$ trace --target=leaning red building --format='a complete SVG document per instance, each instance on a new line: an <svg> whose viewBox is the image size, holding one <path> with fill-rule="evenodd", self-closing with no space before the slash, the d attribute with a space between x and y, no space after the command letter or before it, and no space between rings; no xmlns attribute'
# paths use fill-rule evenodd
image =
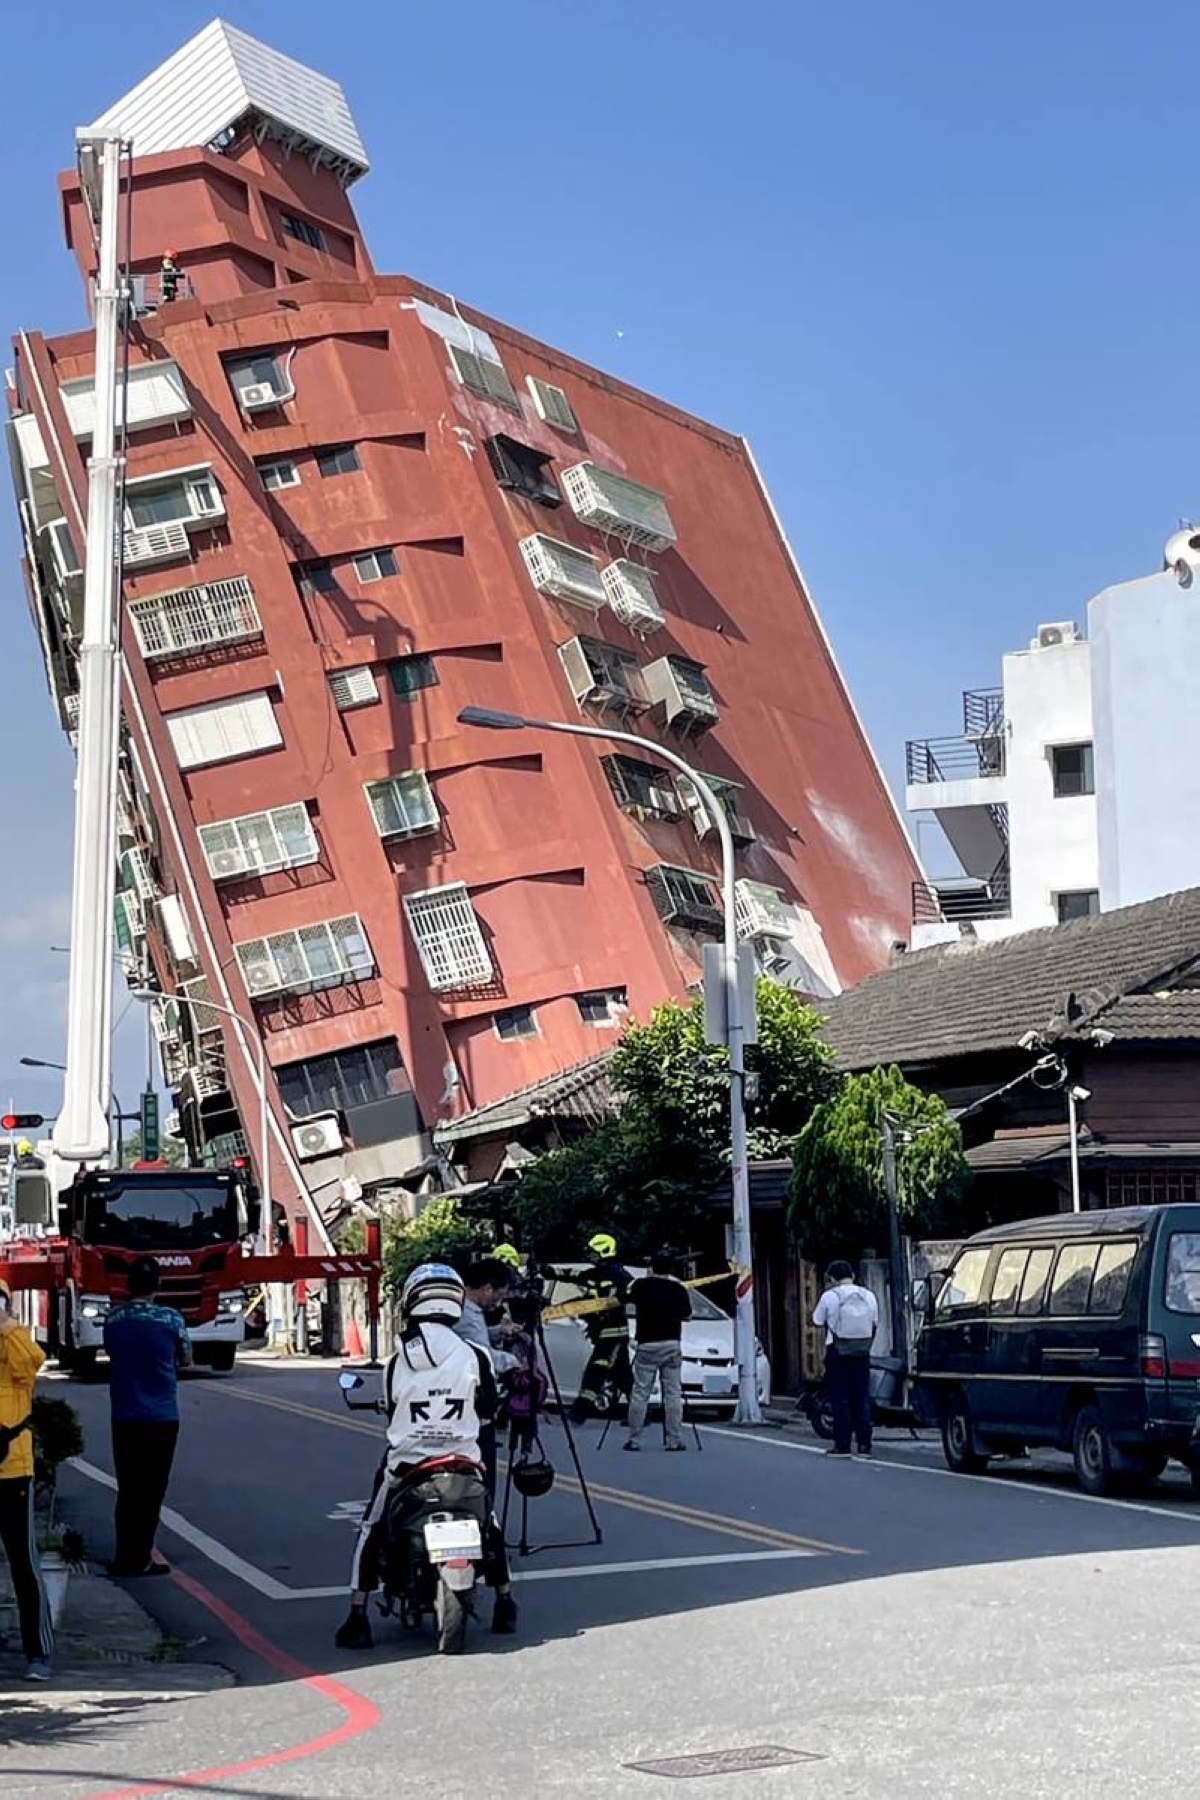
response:
<svg viewBox="0 0 1200 1800"><path fill-rule="evenodd" d="M720 930L719 854L689 789L650 753L531 731L487 734L457 722L467 704L626 729L679 749L720 785L740 848L739 919L768 974L820 995L879 969L908 930L913 854L747 443L406 277L376 274L347 195L367 160L338 85L215 22L98 120L131 140L127 438L123 519L125 735L120 767L121 872L117 931L130 975L162 987L155 1023L192 1152L216 1160L255 1144L259 1038L266 1045L275 1191L327 1205L348 1177L376 1190L414 1177L429 1154L432 1125L596 1053L625 1019L695 986L704 941ZM94 346L89 332L17 336L9 424L32 609L63 728L74 726ZM66 239L90 282L94 242L78 179L60 180ZM173 299L160 270L168 251L181 272Z"/></svg>

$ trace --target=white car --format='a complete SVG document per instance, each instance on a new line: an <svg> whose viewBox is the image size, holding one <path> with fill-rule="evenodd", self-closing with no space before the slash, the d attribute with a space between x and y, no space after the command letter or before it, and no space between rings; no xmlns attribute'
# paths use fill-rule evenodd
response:
<svg viewBox="0 0 1200 1800"><path fill-rule="evenodd" d="M700 1289L690 1288L691 1316L683 1325L681 1339L683 1359L682 1382L686 1407L732 1415L737 1401L737 1373L733 1320ZM549 1319L544 1326L547 1347L561 1394L569 1401L578 1395L591 1349L584 1318ZM558 1279L547 1286L551 1306L587 1296L583 1288L571 1280ZM758 1394L761 1405L771 1398L771 1372L768 1358L756 1338ZM633 1307L629 1307L631 1348L637 1346ZM647 1270L629 1269L635 1279Z"/></svg>

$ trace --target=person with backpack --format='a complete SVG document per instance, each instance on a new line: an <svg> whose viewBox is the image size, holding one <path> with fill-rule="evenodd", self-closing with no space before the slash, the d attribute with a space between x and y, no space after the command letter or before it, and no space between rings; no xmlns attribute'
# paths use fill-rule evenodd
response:
<svg viewBox="0 0 1200 1800"><path fill-rule="evenodd" d="M428 1262L410 1273L401 1294L401 1329L384 1373L384 1397L388 1420L387 1445L359 1531L353 1562L349 1614L334 1636L338 1648L360 1650L372 1647L373 1639L367 1611L368 1596L379 1580L381 1536L385 1531L389 1490L425 1462L452 1454L482 1467L481 1424L493 1421L498 1395L489 1351L457 1335L466 1299L463 1278L449 1265ZM485 1573L495 1592L492 1632L510 1634L516 1630L517 1609L512 1594L503 1540L493 1519L485 1535Z"/></svg>
<svg viewBox="0 0 1200 1800"><path fill-rule="evenodd" d="M878 1304L874 1293L854 1280L854 1267L846 1260L835 1260L828 1266L825 1289L813 1313L813 1324L825 1331L826 1378L834 1417L834 1444L827 1454L839 1457L850 1457L852 1436L860 1456L871 1454L870 1353L879 1322Z"/></svg>
<svg viewBox="0 0 1200 1800"><path fill-rule="evenodd" d="M27 1329L12 1316L10 1286L0 1279L0 1537L16 1597L26 1667L23 1679L36 1683L50 1679L53 1631L50 1607L41 1576L34 1526L34 1458L31 1419L34 1382L45 1356Z"/></svg>

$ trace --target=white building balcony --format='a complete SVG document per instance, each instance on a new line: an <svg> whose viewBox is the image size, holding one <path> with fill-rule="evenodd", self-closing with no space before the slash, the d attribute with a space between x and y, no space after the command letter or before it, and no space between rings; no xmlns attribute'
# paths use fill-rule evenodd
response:
<svg viewBox="0 0 1200 1800"><path fill-rule="evenodd" d="M909 741L907 745L906 805L910 811L933 811L968 876L987 879L1007 850L1007 743L1002 719L992 717L978 735L969 732L961 736Z"/></svg>

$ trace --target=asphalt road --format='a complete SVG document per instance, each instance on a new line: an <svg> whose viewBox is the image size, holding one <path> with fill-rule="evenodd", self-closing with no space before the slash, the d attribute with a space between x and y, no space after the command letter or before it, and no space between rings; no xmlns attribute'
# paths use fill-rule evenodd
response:
<svg viewBox="0 0 1200 1800"><path fill-rule="evenodd" d="M333 1648L356 1518L380 1450L377 1422L342 1408L334 1371L246 1364L233 1377L193 1377L182 1388L183 1428L162 1544L176 1578L131 1584L184 1654L231 1668L238 1685L192 1696L154 1689L90 1711L69 1705L70 1674L39 1700L37 1730L0 1726L0 1769L6 1794L74 1800L145 1792L270 1797L600 1795L654 1796L669 1778L631 1765L770 1745L804 1759L746 1772L682 1774L669 1792L746 1796L1077 1795L1190 1791L1200 1746L1195 1588L1200 1574L1200 1510L1182 1483L1162 1484L1151 1500L1099 1502L1082 1497L1052 1460L978 1479L949 1475L935 1447L888 1437L872 1462L828 1460L813 1440L791 1432L703 1429L701 1451L666 1457L650 1432L640 1457L621 1452L622 1434L585 1427L579 1448L604 1541L596 1544L557 1421L544 1434L561 1480L531 1516L532 1553L515 1559L522 1624L515 1640L476 1633L467 1658L446 1661L383 1621L374 1653L354 1657ZM84 1464L63 1476L63 1511L83 1526L95 1557L108 1554L110 1501L105 1388L70 1386L88 1430Z"/></svg>

